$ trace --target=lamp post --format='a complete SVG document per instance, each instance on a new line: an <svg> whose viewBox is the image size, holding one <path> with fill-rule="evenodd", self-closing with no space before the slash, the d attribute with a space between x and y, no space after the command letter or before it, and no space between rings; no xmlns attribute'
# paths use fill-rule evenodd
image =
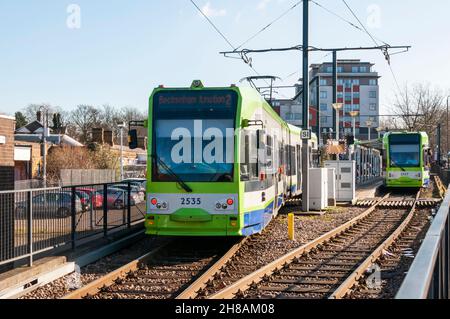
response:
<svg viewBox="0 0 450 319"><path fill-rule="evenodd" d="M118 122L118 127L120 130L120 176L122 182L124 179L124 175L123 150L123 131L126 127L126 124L123 122L119 123Z"/></svg>
<svg viewBox="0 0 450 319"><path fill-rule="evenodd" d="M39 108L38 117L38 121L41 121L43 125L42 144L42 177L43 187L46 188L47 186L47 149L48 125L48 115L49 111L48 107L47 107L43 105Z"/></svg>
<svg viewBox="0 0 450 319"><path fill-rule="evenodd" d="M353 120L353 136L356 140L356 118L359 114L359 111L352 111L349 113Z"/></svg>
<svg viewBox="0 0 450 319"><path fill-rule="evenodd" d="M336 140L339 141L340 126L339 123L340 123L339 118L339 112L343 107L343 103L333 103L332 105L333 107L336 111Z"/></svg>
<svg viewBox="0 0 450 319"><path fill-rule="evenodd" d="M366 120L366 125L368 128L368 141L372 140L371 139L371 130L373 123L373 121L369 120L367 122Z"/></svg>

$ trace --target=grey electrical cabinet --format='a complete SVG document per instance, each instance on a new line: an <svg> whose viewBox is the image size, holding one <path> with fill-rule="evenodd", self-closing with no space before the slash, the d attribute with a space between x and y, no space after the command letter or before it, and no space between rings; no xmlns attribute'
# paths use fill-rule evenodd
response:
<svg viewBox="0 0 450 319"><path fill-rule="evenodd" d="M331 207L335 207L337 202L336 199L336 170L333 168L328 168L328 206Z"/></svg>
<svg viewBox="0 0 450 319"><path fill-rule="evenodd" d="M316 168L318 169L310 169L309 185L310 187L309 195L310 199L310 208L315 211L320 211L328 207L328 169Z"/></svg>
<svg viewBox="0 0 450 319"><path fill-rule="evenodd" d="M354 202L356 199L356 161L326 161L324 165L327 169L334 168L336 171L336 198L337 202Z"/></svg>

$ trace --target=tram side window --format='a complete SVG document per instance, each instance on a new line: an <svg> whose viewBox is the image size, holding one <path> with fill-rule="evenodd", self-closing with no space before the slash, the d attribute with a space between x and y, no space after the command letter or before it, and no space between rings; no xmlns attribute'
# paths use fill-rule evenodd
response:
<svg viewBox="0 0 450 319"><path fill-rule="evenodd" d="M290 152L291 170L291 176L292 176L296 175L297 171L296 162L296 151L294 146L289 146Z"/></svg>
<svg viewBox="0 0 450 319"><path fill-rule="evenodd" d="M289 151L289 146L287 145L284 146L283 155L284 155L283 158L285 164L286 170L286 175L289 176L290 176L290 172L291 168L290 168Z"/></svg>
<svg viewBox="0 0 450 319"><path fill-rule="evenodd" d="M431 165L431 161L432 157L431 150L429 149L425 149L424 152L424 164L425 166L429 166Z"/></svg>
<svg viewBox="0 0 450 319"><path fill-rule="evenodd" d="M282 167L283 167L284 163L284 159L283 161L284 155L284 146L282 142L280 143L278 143L278 149L279 147L278 154L279 155L278 164L279 168ZM279 183L282 179L282 176L281 171L278 178ZM283 175L285 173L284 171Z"/></svg>
<svg viewBox="0 0 450 319"><path fill-rule="evenodd" d="M258 180L258 156L257 137L256 132L245 132L241 138L241 161L240 165L241 177L241 181L249 181Z"/></svg>
<svg viewBox="0 0 450 319"><path fill-rule="evenodd" d="M273 165L273 139L271 136L267 136L266 143L266 149L267 159L266 166L268 169L272 169Z"/></svg>

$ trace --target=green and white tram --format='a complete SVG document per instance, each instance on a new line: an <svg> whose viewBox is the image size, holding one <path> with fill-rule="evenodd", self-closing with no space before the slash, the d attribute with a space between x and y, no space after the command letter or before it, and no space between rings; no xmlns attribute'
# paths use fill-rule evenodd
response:
<svg viewBox="0 0 450 319"><path fill-rule="evenodd" d="M384 135L383 142L384 149L385 183L386 187L414 188L427 187L430 182L430 157L429 138L427 134L423 132L391 132Z"/></svg>
<svg viewBox="0 0 450 319"><path fill-rule="evenodd" d="M146 233L150 235L175 236L249 236L262 231L277 214L287 199L301 194L301 154L302 150L301 129L285 123L255 89L232 86L223 88L205 88L200 81L194 81L190 88L156 88L150 98L148 126L149 135ZM317 138L314 134L309 148L317 148Z"/></svg>

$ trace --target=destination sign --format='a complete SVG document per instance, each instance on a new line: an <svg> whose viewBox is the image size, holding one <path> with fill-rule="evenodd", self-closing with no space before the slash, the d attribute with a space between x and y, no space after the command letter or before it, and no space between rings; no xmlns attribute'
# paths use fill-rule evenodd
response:
<svg viewBox="0 0 450 319"><path fill-rule="evenodd" d="M182 91L178 92L174 91L175 92L161 92L156 96L158 104L161 106L169 106L178 105L176 106L187 105L222 106L231 107L234 103L235 92L227 91L218 93L217 91L204 91L200 92L196 91Z"/></svg>

